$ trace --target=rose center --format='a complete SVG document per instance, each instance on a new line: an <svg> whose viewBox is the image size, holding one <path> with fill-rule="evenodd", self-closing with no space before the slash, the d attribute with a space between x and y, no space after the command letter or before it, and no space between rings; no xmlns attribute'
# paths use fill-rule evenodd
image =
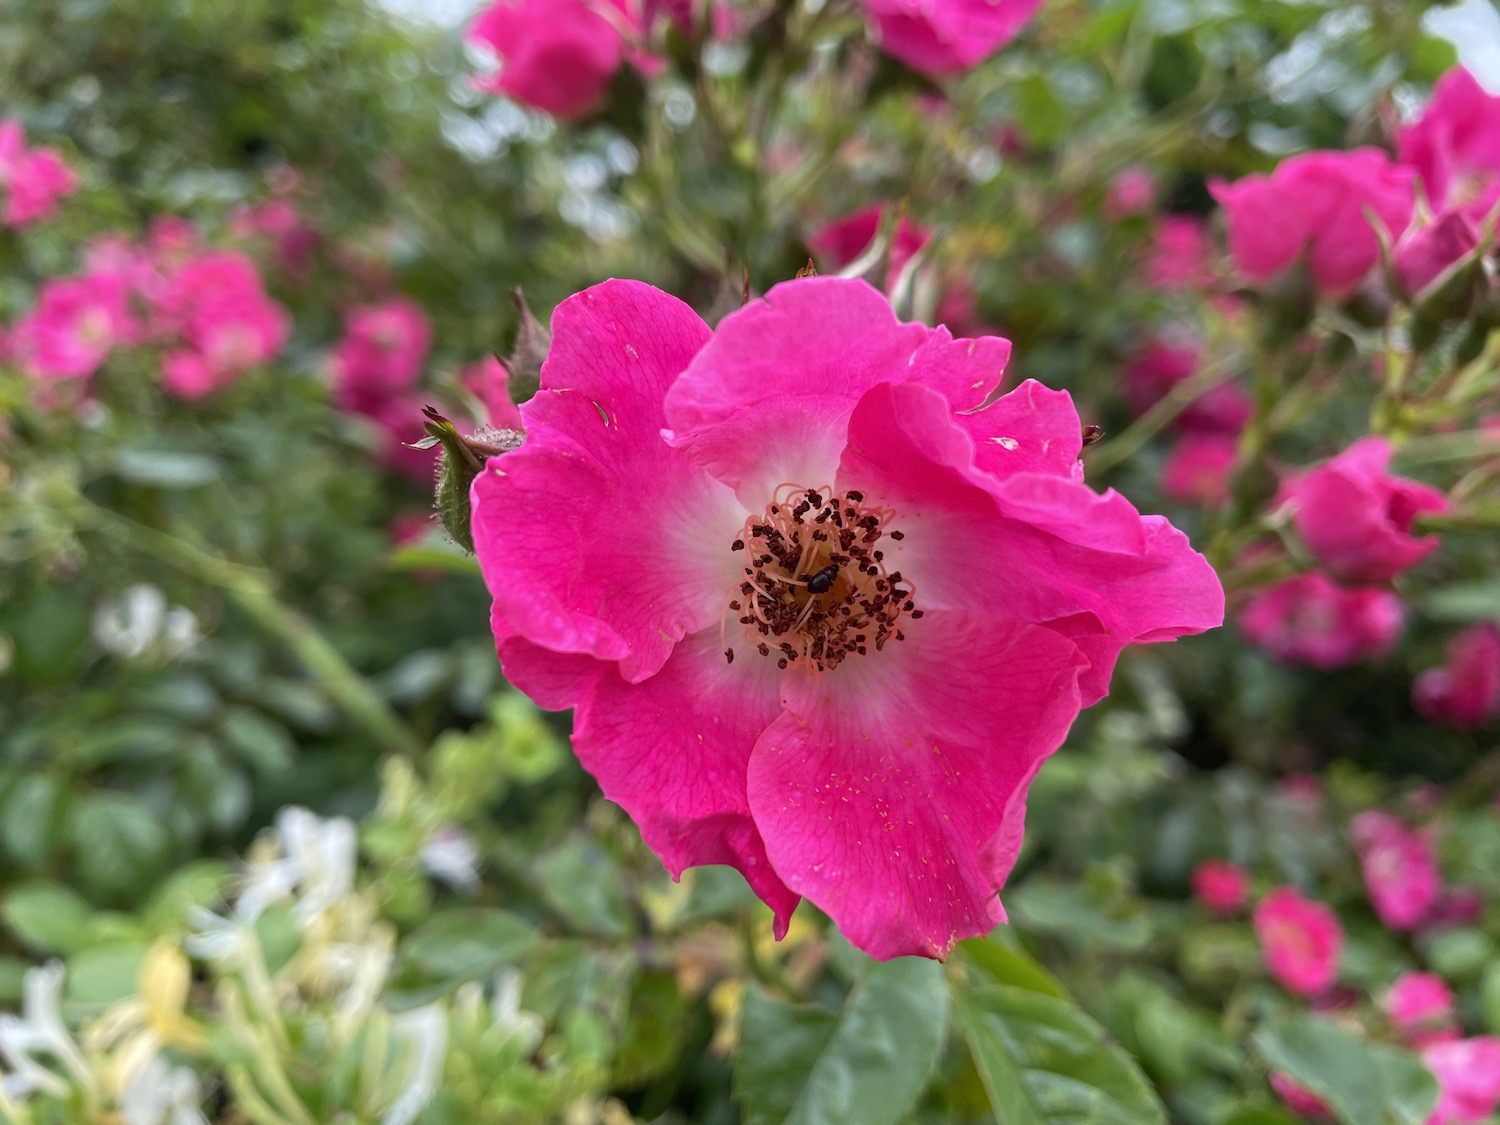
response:
<svg viewBox="0 0 1500 1125"><path fill-rule="evenodd" d="M914 586L897 571L887 571L883 540L900 541L904 535L890 526L896 512L866 503L864 493L782 484L763 513L749 517L730 549L744 554L743 577L727 608L745 629L745 644L764 657L775 657L780 669L799 663L817 671L831 670L851 655L882 649L888 641L905 639L900 622L923 616L913 603ZM735 646L725 651L726 659L733 662Z"/></svg>

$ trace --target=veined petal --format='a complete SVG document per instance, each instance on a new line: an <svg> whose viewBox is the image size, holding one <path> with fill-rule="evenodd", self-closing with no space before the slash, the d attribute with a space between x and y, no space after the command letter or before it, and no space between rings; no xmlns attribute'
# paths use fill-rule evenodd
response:
<svg viewBox="0 0 1500 1125"><path fill-rule="evenodd" d="M800 897L787 887L767 859L765 844L751 815L746 794L746 766L757 737L781 712L778 693L779 674L770 662L751 659L728 665L716 630L708 630L681 641L659 672L643 683L632 684L610 669L593 681L577 705L572 745L582 765L598 780L606 797L620 805L637 823L644 839L675 878L692 865L723 864L738 868L757 895L775 912L777 936L782 935Z"/></svg>
<svg viewBox="0 0 1500 1125"><path fill-rule="evenodd" d="M706 325L678 300L640 283L613 280L583 292L559 306L554 316L554 338L538 395L521 407L528 439L520 449L492 460L471 487L476 551L495 604L517 634L545 648L619 662L621 675L634 682L659 670L679 638L712 624L721 616L738 572L729 548L746 515L729 490L662 440L662 397L708 336Z"/></svg>
<svg viewBox="0 0 1500 1125"><path fill-rule="evenodd" d="M1051 389L1034 380L1028 380L981 409L957 415L956 420L974 442L976 467L992 476L1003 477L1018 472L1047 473L1073 480L1081 477L1082 426L1069 393Z"/></svg>
<svg viewBox="0 0 1500 1125"><path fill-rule="evenodd" d="M986 932L1004 918L996 895L1018 846L1025 787L1039 763L1060 745L1081 705L1077 680L1087 661L1073 644L1050 629L975 614L936 612L908 625L906 638L819 677L788 675L781 694L787 711L760 736L749 763L749 802L772 864L785 883L829 914L852 942L879 960L905 954L945 957L956 941Z"/></svg>
<svg viewBox="0 0 1500 1125"><path fill-rule="evenodd" d="M1178 531L1160 517L1143 517L1118 493L1097 494L1079 481L1032 472L996 478L977 469L972 436L954 420L942 395L919 385L886 385L869 391L854 413L837 487L861 489L877 503L893 508L904 539L886 551L887 560L914 584L920 608L1004 614L1033 623L1053 623L1082 647L1092 663L1081 684L1086 706L1106 694L1114 663L1124 646L1200 632L1223 622L1223 592L1215 572Z"/></svg>
<svg viewBox="0 0 1500 1125"><path fill-rule="evenodd" d="M729 315L667 395L666 412L672 443L737 492L748 507L759 509L783 482L815 487L832 482L852 412L861 395L881 382L923 381L948 396L956 410L981 403L998 383L1009 351L1009 342L994 338L955 342L946 330L898 322L887 300L865 282L824 276L776 285L765 297Z"/></svg>

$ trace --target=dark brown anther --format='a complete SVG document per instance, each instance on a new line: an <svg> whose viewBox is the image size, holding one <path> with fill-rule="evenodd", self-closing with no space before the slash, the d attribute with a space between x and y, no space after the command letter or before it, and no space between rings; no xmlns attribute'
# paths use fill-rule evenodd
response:
<svg viewBox="0 0 1500 1125"><path fill-rule="evenodd" d="M734 659L734 648L726 648L725 653L726 661L728 664L732 664Z"/></svg>

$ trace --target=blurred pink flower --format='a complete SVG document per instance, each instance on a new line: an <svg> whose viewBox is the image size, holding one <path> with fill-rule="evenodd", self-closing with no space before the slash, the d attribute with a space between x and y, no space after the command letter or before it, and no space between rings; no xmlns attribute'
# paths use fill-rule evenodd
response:
<svg viewBox="0 0 1500 1125"><path fill-rule="evenodd" d="M1335 1114L1324 1100L1283 1072L1274 1071L1269 1074L1270 1087L1288 1108L1306 1120L1314 1122L1331 1122L1335 1120Z"/></svg>
<svg viewBox="0 0 1500 1125"><path fill-rule="evenodd" d="M1430 838L1426 833L1410 828L1397 818L1378 810L1358 815L1351 824L1351 831L1369 896L1377 915L1386 926L1399 931L1410 931L1424 924L1442 895L1443 885Z"/></svg>
<svg viewBox="0 0 1500 1125"><path fill-rule="evenodd" d="M1445 271L1476 248L1480 240L1480 231L1472 219L1461 212L1452 211L1443 213L1424 225L1413 225L1398 241L1393 252L1393 268L1400 296L1412 301Z"/></svg>
<svg viewBox="0 0 1500 1125"><path fill-rule="evenodd" d="M1446 665L1424 671L1414 682L1412 699L1414 707L1426 719L1466 729L1482 727L1500 714L1500 629L1494 622L1482 622L1458 632L1448 643Z"/></svg>
<svg viewBox="0 0 1500 1125"><path fill-rule="evenodd" d="M1462 209L1478 223L1500 197L1500 98L1488 93L1465 67L1456 66L1436 83L1432 98L1419 117L1401 132L1397 145L1398 159L1418 171L1434 210Z"/></svg>
<svg viewBox="0 0 1500 1125"><path fill-rule="evenodd" d="M18 228L51 216L56 211L59 200L78 189L78 177L67 165L57 151L49 147L26 148L23 127L14 119L0 120L0 188L5 189L6 199L3 221L12 228Z"/></svg>
<svg viewBox="0 0 1500 1125"><path fill-rule="evenodd" d="M1170 499L1208 509L1220 507L1229 500L1229 475L1236 458L1238 442L1236 438L1218 433L1190 433L1180 438L1168 453L1161 470L1161 486L1163 494Z"/></svg>
<svg viewBox="0 0 1500 1125"><path fill-rule="evenodd" d="M1268 893L1255 908L1252 918L1267 969L1288 991L1310 997L1326 991L1335 981L1343 944L1343 931L1334 912L1325 904L1307 899L1295 887L1283 886Z"/></svg>
<svg viewBox="0 0 1500 1125"><path fill-rule="evenodd" d="M1383 582L1416 564L1439 546L1436 536L1416 537L1410 533L1416 518L1424 512L1442 512L1449 506L1445 496L1436 489L1386 471L1393 450L1387 438L1369 435L1316 468L1289 478L1282 490L1283 502L1290 506L1294 526L1315 558L1338 580L1351 583Z"/></svg>
<svg viewBox="0 0 1500 1125"><path fill-rule="evenodd" d="M1500 1037L1485 1036L1433 1044L1422 1052L1422 1061L1438 1080L1440 1092L1438 1103L1425 1125L1468 1125L1486 1120L1500 1104Z"/></svg>
<svg viewBox="0 0 1500 1125"><path fill-rule="evenodd" d="M1197 217L1188 215L1167 215L1158 220L1146 262L1146 281L1152 287L1163 291L1200 290L1208 286L1213 280L1212 264L1213 248L1206 223Z"/></svg>
<svg viewBox="0 0 1500 1125"><path fill-rule="evenodd" d="M138 328L129 312L126 285L116 276L108 274L86 274L81 276L50 279L42 284L36 307L16 324L12 345L22 367L34 376L49 380L84 378L95 372L115 346L132 343Z"/></svg>
<svg viewBox="0 0 1500 1125"><path fill-rule="evenodd" d="M286 198L273 198L258 205L241 207L230 218L230 229L237 237L250 239L261 238L269 241L274 250L276 264L281 270L295 278L305 274L319 238L317 230L304 220L294 204Z"/></svg>
<svg viewBox="0 0 1500 1125"><path fill-rule="evenodd" d="M257 269L248 257L235 251L211 251L189 261L167 281L156 307L159 328L177 334L186 346L168 356L164 369L165 389L181 398L197 398L231 383L247 371L271 361L284 345L290 330L290 320L284 308L265 295Z"/></svg>
<svg viewBox="0 0 1500 1125"><path fill-rule="evenodd" d="M937 77L957 74L975 67L1017 37L1042 4L1044 0L858 0L883 51L916 69Z"/></svg>
<svg viewBox="0 0 1500 1125"><path fill-rule="evenodd" d="M1110 220L1116 222L1148 212L1155 203L1156 189L1155 179L1149 170L1140 166L1131 166L1120 171L1111 180L1103 202L1103 214Z"/></svg>
<svg viewBox="0 0 1500 1125"><path fill-rule="evenodd" d="M1380 260L1380 244L1367 212L1394 238L1406 229L1414 206L1413 170L1392 163L1380 149L1364 148L1346 152L1310 152L1282 161L1270 176L1251 175L1233 183L1213 180L1209 189L1227 214L1229 251L1239 271L1255 283L1266 283L1297 262L1305 252L1313 278L1322 293L1335 297L1345 296Z"/></svg>
<svg viewBox="0 0 1500 1125"><path fill-rule="evenodd" d="M1403 612L1399 597L1384 589L1348 589L1334 584L1322 572L1309 572L1288 578L1254 594L1239 615L1239 626L1252 641L1283 662L1311 665L1329 670L1385 656L1393 649L1401 631Z"/></svg>
<svg viewBox="0 0 1500 1125"><path fill-rule="evenodd" d="M484 410L484 416L475 420L482 426L490 426L504 430L525 431L521 415L510 394L508 372L500 360L492 356L466 368L460 375L460 384L478 399Z"/></svg>
<svg viewBox="0 0 1500 1125"><path fill-rule="evenodd" d="M359 306L346 316L344 337L335 347L332 360L335 402L341 409L368 414L380 403L410 388L419 379L431 342L432 333L428 318L418 305L404 298L397 298L377 305Z"/></svg>
<svg viewBox="0 0 1500 1125"><path fill-rule="evenodd" d="M859 258L875 239L886 209L884 204L876 204L824 226L808 238L808 246L825 261L825 269L838 270ZM888 292L892 290L906 263L929 242L932 233L903 216L896 226L889 253L889 265L885 286Z"/></svg>
<svg viewBox="0 0 1500 1125"><path fill-rule="evenodd" d="M502 65L497 73L475 80L480 89L510 97L563 119L576 118L603 105L613 76L627 59L650 70L650 61L631 48L644 34L639 15L633 14L628 0L498 0L479 14L465 38L494 52Z"/></svg>
<svg viewBox="0 0 1500 1125"><path fill-rule="evenodd" d="M1384 997L1383 1005L1393 1024L1404 1032L1412 1034L1441 1030L1452 1025L1455 1018L1455 998L1451 989L1443 979L1435 974L1423 972L1408 972L1401 975L1392 985Z"/></svg>
<svg viewBox="0 0 1500 1125"><path fill-rule="evenodd" d="M983 408L1002 378L1010 344L897 321L886 298L860 281L821 277L780 284L709 329L684 303L639 282L606 281L558 305L540 393L522 406L527 443L493 462L473 483L474 544L494 602L492 623L506 677L548 709L575 708L575 752L674 874L698 864L734 865L775 913L779 933L804 895L871 956L939 955L1004 919L997 897L1020 848L1028 784L1080 710L1103 696L1122 647L1210 629L1222 616L1222 589L1207 563L1161 517L1142 517L1118 493L1097 494L1079 479L1080 423L1068 395L1027 382Z"/></svg>
<svg viewBox="0 0 1500 1125"><path fill-rule="evenodd" d="M1194 896L1209 909L1215 913L1225 915L1238 913L1245 906L1250 886L1250 877L1245 869L1225 860L1211 859L1201 863L1192 871L1191 884Z"/></svg>
<svg viewBox="0 0 1500 1125"><path fill-rule="evenodd" d="M1202 355L1197 345L1172 343L1157 339L1138 355L1124 370L1124 391L1131 408L1137 413L1143 413L1199 370ZM1247 392L1238 383L1224 382L1200 397L1178 416L1176 422L1182 429L1227 434L1238 434L1252 414L1253 406Z"/></svg>

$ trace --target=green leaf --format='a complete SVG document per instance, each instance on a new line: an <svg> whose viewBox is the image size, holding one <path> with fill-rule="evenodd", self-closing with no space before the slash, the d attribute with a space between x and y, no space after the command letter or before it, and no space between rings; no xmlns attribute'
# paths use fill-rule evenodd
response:
<svg viewBox="0 0 1500 1125"><path fill-rule="evenodd" d="M1071 1003L1052 996L1016 987L981 983L965 990L959 1002L960 1020L997 1120L1005 1125L1165 1125L1166 1113L1148 1081L1128 1054L1110 1043L1103 1029Z"/></svg>
<svg viewBox="0 0 1500 1125"><path fill-rule="evenodd" d="M137 799L124 793L97 792L80 797L73 806L69 821L76 854L79 881L93 891L117 901L127 900L146 885L165 863L168 846L167 829L162 820Z"/></svg>
<svg viewBox="0 0 1500 1125"><path fill-rule="evenodd" d="M18 958L0 957L0 1007L12 1009L19 1008L22 1000L25 975L28 970L33 967L29 962Z"/></svg>
<svg viewBox="0 0 1500 1125"><path fill-rule="evenodd" d="M1480 999L1481 1009L1486 1027L1492 1033L1500 1033L1500 962L1495 962L1488 966L1483 978L1480 991Z"/></svg>
<svg viewBox="0 0 1500 1125"><path fill-rule="evenodd" d="M403 959L424 975L453 983L486 978L505 965L514 963L526 955L535 945L537 936L531 926L519 917L499 910L483 908L463 908L438 913L411 934L402 945Z"/></svg>
<svg viewBox="0 0 1500 1125"><path fill-rule="evenodd" d="M691 1026L687 1004L678 986L675 974L668 971L648 971L638 975L632 989L626 1028L613 1062L611 1077L611 1087L638 1088L670 1069L681 1053L687 1033Z"/></svg>
<svg viewBox="0 0 1500 1125"><path fill-rule="evenodd" d="M295 741L283 725L253 710L238 707L229 710L220 724L220 735L262 779L276 777L291 771L295 755Z"/></svg>
<svg viewBox="0 0 1500 1125"><path fill-rule="evenodd" d="M60 794L57 779L45 774L31 774L21 778L7 796L0 809L0 842L9 856L20 866L29 870L38 870L44 865L52 850L52 830Z"/></svg>
<svg viewBox="0 0 1500 1125"><path fill-rule="evenodd" d="M575 835L537 860L537 882L539 889L552 907L581 931L620 939L630 932L631 925L623 888L624 884L615 861L595 840Z"/></svg>
<svg viewBox="0 0 1500 1125"><path fill-rule="evenodd" d="M1214 1125L1303 1125L1302 1119L1296 1117L1281 1109L1263 1106L1244 1106L1236 1109L1215 1121Z"/></svg>
<svg viewBox="0 0 1500 1125"><path fill-rule="evenodd" d="M1333 1022L1309 1015L1260 1028L1251 1041L1271 1068L1283 1072L1325 1100L1341 1122L1352 1125L1422 1125L1437 1101L1437 1082L1415 1056L1395 1048L1371 1045Z"/></svg>
<svg viewBox="0 0 1500 1125"><path fill-rule="evenodd" d="M6 896L0 910L8 927L22 943L41 954L71 953L85 942L90 915L90 905L72 889L54 883L34 882L18 886Z"/></svg>
<svg viewBox="0 0 1500 1125"><path fill-rule="evenodd" d="M68 959L67 998L76 1003L102 1007L125 999L135 994L140 968L149 947L145 942L129 942L92 947Z"/></svg>
<svg viewBox="0 0 1500 1125"><path fill-rule="evenodd" d="M959 949L963 958L987 974L995 983L1013 986L1067 1000L1067 991L1057 979L1025 951L1011 928L1005 927L995 931L990 937L971 939L960 943Z"/></svg>
<svg viewBox="0 0 1500 1125"><path fill-rule="evenodd" d="M120 449L116 457L115 472L121 478L134 483L169 489L182 489L200 486L218 478L221 471L220 463L213 457L194 453L134 447Z"/></svg>
<svg viewBox="0 0 1500 1125"><path fill-rule="evenodd" d="M915 958L904 958L881 964L871 963L850 993L841 1013L819 1007L790 1005L772 999L756 988L747 993L741 1028L741 1044L733 1090L744 1111L745 1125L838 1125L893 1125L904 1117L920 1095L936 1065L946 1032L949 1001L940 964Z"/></svg>

